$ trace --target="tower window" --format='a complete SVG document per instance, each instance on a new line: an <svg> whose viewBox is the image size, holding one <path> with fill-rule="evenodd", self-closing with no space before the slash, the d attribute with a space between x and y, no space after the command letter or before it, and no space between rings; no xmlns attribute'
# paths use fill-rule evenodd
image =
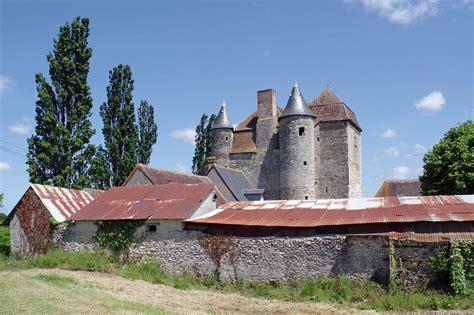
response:
<svg viewBox="0 0 474 315"><path fill-rule="evenodd" d="M305 127L299 127L299 136L304 136L305 132Z"/></svg>
<svg viewBox="0 0 474 315"><path fill-rule="evenodd" d="M320 138L318 136L317 139L318 143L320 140Z"/></svg>
<svg viewBox="0 0 474 315"><path fill-rule="evenodd" d="M307 200L309 199L309 196L305 196L304 199Z"/></svg>
<svg viewBox="0 0 474 315"><path fill-rule="evenodd" d="M225 138L226 143L227 142L229 141L229 137L227 135Z"/></svg>
<svg viewBox="0 0 474 315"><path fill-rule="evenodd" d="M303 161L303 165L306 166L307 165L307 161Z"/></svg>
<svg viewBox="0 0 474 315"><path fill-rule="evenodd" d="M326 185L325 190L327 193L328 191L328 187Z"/></svg>

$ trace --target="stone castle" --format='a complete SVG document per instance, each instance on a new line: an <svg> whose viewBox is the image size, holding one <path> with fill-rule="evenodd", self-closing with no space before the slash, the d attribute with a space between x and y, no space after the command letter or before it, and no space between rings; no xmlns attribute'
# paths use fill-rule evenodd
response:
<svg viewBox="0 0 474 315"><path fill-rule="evenodd" d="M235 127L231 124L224 102L212 127L212 156L208 162L222 167L241 170L258 189L265 189L264 199L297 199L302 200L340 198L354 198L361 197L361 130L355 113L328 87L308 105L295 82L285 109L278 107L276 101L276 92L272 89L257 91L257 110Z"/></svg>

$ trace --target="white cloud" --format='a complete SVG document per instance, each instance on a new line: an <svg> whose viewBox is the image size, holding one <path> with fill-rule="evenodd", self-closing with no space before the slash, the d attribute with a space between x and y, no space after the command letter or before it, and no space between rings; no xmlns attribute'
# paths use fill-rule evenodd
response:
<svg viewBox="0 0 474 315"><path fill-rule="evenodd" d="M387 129L382 133L382 137L385 138L393 138L397 137L397 133L395 129L391 128Z"/></svg>
<svg viewBox="0 0 474 315"><path fill-rule="evenodd" d="M171 133L171 137L175 139L178 139L183 140L183 141L194 145L195 143L195 136L196 134L194 130L192 129L184 128L186 129L182 129L176 130Z"/></svg>
<svg viewBox="0 0 474 315"><path fill-rule="evenodd" d="M10 165L6 162L1 162L0 160L0 171L8 171L12 169Z"/></svg>
<svg viewBox="0 0 474 315"><path fill-rule="evenodd" d="M442 93L438 91L435 91L426 96L421 98L420 100L415 103L415 107L419 110L422 110L432 112L436 112L442 109L446 102L446 101Z"/></svg>
<svg viewBox="0 0 474 315"><path fill-rule="evenodd" d="M439 11L439 0L345 0L345 3L350 4L361 4L368 12L376 12L381 16L388 19L390 22L405 26L414 23L419 20L436 15Z"/></svg>
<svg viewBox="0 0 474 315"><path fill-rule="evenodd" d="M183 173L189 173L189 169L188 165L187 165L183 163L177 162L172 167L173 170Z"/></svg>
<svg viewBox="0 0 474 315"><path fill-rule="evenodd" d="M412 154L405 154L404 157L405 159L410 160L415 158L416 157Z"/></svg>
<svg viewBox="0 0 474 315"><path fill-rule="evenodd" d="M10 132L21 135L30 135L32 127L28 124L20 123L14 123L10 125L9 124L8 128ZM25 121L24 119L23 121Z"/></svg>
<svg viewBox="0 0 474 315"><path fill-rule="evenodd" d="M393 169L393 174L395 178L404 179L413 172L411 169L405 166L398 166L394 168Z"/></svg>
<svg viewBox="0 0 474 315"><path fill-rule="evenodd" d="M386 155L390 157L395 158L399 156L400 154L397 148L398 147L390 147L392 148L388 148L384 150L385 155Z"/></svg>
<svg viewBox="0 0 474 315"><path fill-rule="evenodd" d="M15 82L12 78L5 75L0 74L0 96L2 96L6 93L12 90L12 88Z"/></svg>
<svg viewBox="0 0 474 315"><path fill-rule="evenodd" d="M413 147L414 150L418 153L423 154L427 152L428 151L427 148L422 145L418 144L415 144Z"/></svg>

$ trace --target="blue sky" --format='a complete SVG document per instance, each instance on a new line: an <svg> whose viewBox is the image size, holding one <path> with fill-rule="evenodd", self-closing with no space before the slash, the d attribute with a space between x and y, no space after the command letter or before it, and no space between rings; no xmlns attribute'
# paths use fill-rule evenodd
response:
<svg viewBox="0 0 474 315"><path fill-rule="evenodd" d="M222 100L226 100L231 120L236 124L256 109L256 90L274 87L280 107L285 105L293 82L297 80L306 99L312 101L328 84L355 111L362 127L362 172L364 196L373 196L384 178L413 178L420 174L423 153L439 140L448 129L473 117L473 12L474 2L470 0L448 1L424 0L267 1L11 1L0 0L0 146L0 188L5 194L5 213L10 210L28 187L28 176L24 159L5 150L26 156L26 139L34 129L35 73L48 73L47 53L51 50L60 26L79 15L90 18L90 45L93 49L89 79L94 104L92 121L97 132L93 139L94 144L102 141L99 107L106 97L109 70L120 62L131 65L135 82L134 100L146 99L154 105L159 136L149 165L189 172L193 151L192 132L202 113L216 113Z"/></svg>

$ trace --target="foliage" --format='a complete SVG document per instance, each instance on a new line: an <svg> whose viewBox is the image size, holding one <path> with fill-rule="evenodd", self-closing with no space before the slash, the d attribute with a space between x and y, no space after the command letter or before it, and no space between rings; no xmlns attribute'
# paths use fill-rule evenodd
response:
<svg viewBox="0 0 474 315"><path fill-rule="evenodd" d="M152 146L156 143L157 139L157 126L154 121L154 107L145 100L142 100L139 107L138 114L138 133L139 137L138 146L137 159L138 163L149 164L152 151Z"/></svg>
<svg viewBox="0 0 474 315"><path fill-rule="evenodd" d="M89 25L89 19L76 17L71 24L67 23L60 28L58 37L54 41L54 50L47 55L51 83L41 74L36 74L35 80L38 97L36 104L36 122L35 133L28 140L28 147L27 160L30 182L79 189L90 186L89 169L90 161L95 153L95 146L89 143L95 132L91 125L90 118L93 104L87 80L92 49L88 47Z"/></svg>
<svg viewBox="0 0 474 315"><path fill-rule="evenodd" d="M468 121L458 126L450 129L440 141L435 145L431 151L425 154L423 161L424 161L423 174L420 178L422 193L425 195L439 195L444 194L448 195L461 194L470 194L474 193L474 122Z"/></svg>
<svg viewBox="0 0 474 315"><path fill-rule="evenodd" d="M7 216L5 213L0 212L0 225L1 225Z"/></svg>
<svg viewBox="0 0 474 315"><path fill-rule="evenodd" d="M138 112L138 123L137 123L132 93L134 88L134 83L130 66L120 64L112 69L109 73L109 85L107 89L107 101L100 106L100 114L103 124L102 132L104 137L104 147L100 147L93 162L93 178L99 180L97 187L103 189L108 187L121 185L131 171L137 163L149 163L152 151L152 147L157 141L157 127L154 121L154 111L152 105L142 100ZM110 182L105 180L109 178Z"/></svg>
<svg viewBox="0 0 474 315"><path fill-rule="evenodd" d="M124 261L128 259L129 249L132 244L140 241L142 238L135 235L138 228L143 225L144 221L142 220L118 220L114 221L97 221L98 228L95 237L95 239L100 246L105 249L110 250L114 257Z"/></svg>
<svg viewBox="0 0 474 315"><path fill-rule="evenodd" d="M9 227L6 227L0 226L0 257L3 256L8 257L10 254L11 247L10 246L10 232Z"/></svg>
<svg viewBox="0 0 474 315"><path fill-rule="evenodd" d="M192 162L193 162L192 169L193 174L200 175L205 175L205 172L207 164L207 159L211 154L211 139L211 129L214 122L217 116L213 114L208 118L207 114L202 114L200 121L196 128L195 143L195 150Z"/></svg>
<svg viewBox="0 0 474 315"><path fill-rule="evenodd" d="M215 275L219 280L220 274L221 262L223 258L227 255L232 264L235 260L236 252L237 251L236 246L231 237L226 235L215 235L204 237L199 239L199 242L203 249L205 249L211 258L215 266Z"/></svg>
<svg viewBox="0 0 474 315"><path fill-rule="evenodd" d="M407 293L401 292L390 292L380 285L373 282L344 277L329 278L323 277L309 280L286 283L271 281L247 281L243 280L231 281L221 281L214 275L207 277L199 277L188 274L172 275L165 271L158 261L149 261L141 263L131 262L123 265L104 253L69 253L58 250L47 253L42 256L30 257L23 260L9 259L0 259L0 271L30 268L57 268L73 270L101 271L119 275L130 279L147 281L171 286L182 289L208 289L239 294L251 297L259 297L300 302L332 302L347 306L365 309L405 311L423 309L433 310L438 309L472 309L474 305L474 297L471 292L468 296L457 296L434 290ZM54 283L55 279L44 279L44 281L50 280Z"/></svg>
<svg viewBox="0 0 474 315"><path fill-rule="evenodd" d="M439 277L444 284L448 284L452 292L459 295L465 295L469 293L473 278L473 259L471 253L472 245L466 241L454 241L449 243L447 242L443 244L437 254L433 256L429 259L433 271L438 274Z"/></svg>

